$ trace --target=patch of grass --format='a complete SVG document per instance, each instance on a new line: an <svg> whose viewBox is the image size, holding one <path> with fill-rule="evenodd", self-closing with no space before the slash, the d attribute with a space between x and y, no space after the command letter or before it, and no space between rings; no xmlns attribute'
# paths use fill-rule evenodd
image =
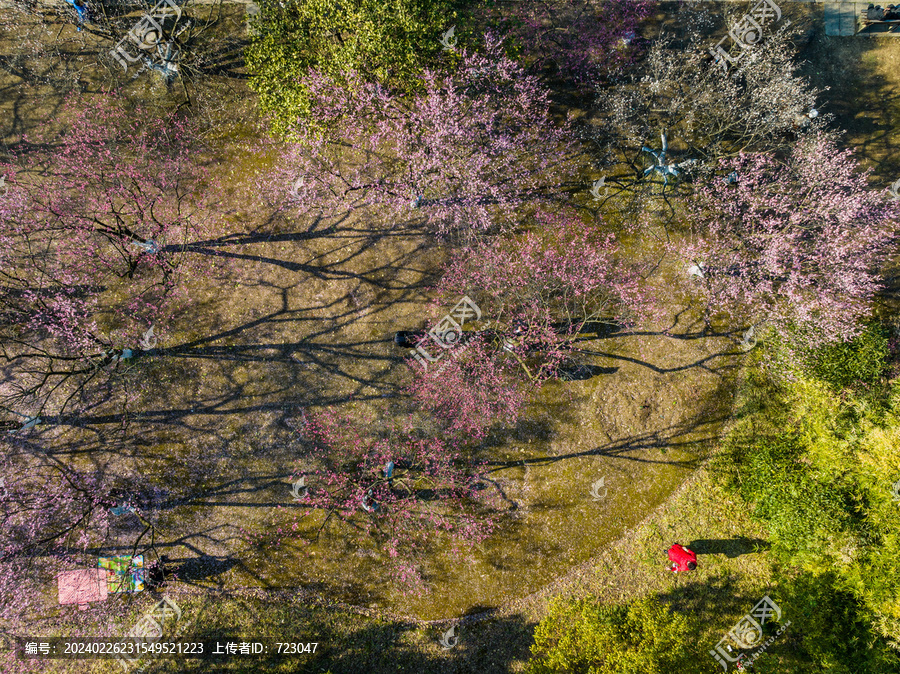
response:
<svg viewBox="0 0 900 674"><path fill-rule="evenodd" d="M824 346L812 354L809 373L837 390L857 385L875 385L885 371L888 352L888 339L886 329L879 324L873 322L857 337L851 341Z"/></svg>

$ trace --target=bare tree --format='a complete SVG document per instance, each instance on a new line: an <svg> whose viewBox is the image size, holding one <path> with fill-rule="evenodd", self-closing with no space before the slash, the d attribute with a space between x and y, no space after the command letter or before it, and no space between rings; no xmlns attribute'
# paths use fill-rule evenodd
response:
<svg viewBox="0 0 900 674"><path fill-rule="evenodd" d="M606 122L593 140L627 159L639 176L653 157L640 149L648 145L655 148L664 133L675 150L670 161L694 159L693 171L701 171L713 165L716 160L745 152L786 149L803 135L824 130L832 116L816 111L816 99L825 91L811 87L806 79L796 74L798 67L796 42L804 30L795 24L783 25L748 50L727 69L713 59L709 49L715 42L710 36L711 19L702 10L686 9L680 16L686 26L686 36L678 41L672 36L663 36L652 44L645 60L630 82L598 91L598 104L604 113Z"/></svg>

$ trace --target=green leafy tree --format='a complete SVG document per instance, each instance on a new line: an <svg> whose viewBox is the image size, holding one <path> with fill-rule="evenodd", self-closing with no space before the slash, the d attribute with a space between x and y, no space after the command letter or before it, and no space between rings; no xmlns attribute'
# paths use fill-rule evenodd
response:
<svg viewBox="0 0 900 674"><path fill-rule="evenodd" d="M791 624L784 636L794 639L797 650L817 664L824 671L834 674L891 674L900 670L900 654L890 646L852 592L841 590L842 579L833 572L819 574L780 572L778 576L782 606L790 606ZM767 660L761 660L760 665L767 664Z"/></svg>
<svg viewBox="0 0 900 674"><path fill-rule="evenodd" d="M812 467L800 435L787 432L777 437L735 435L732 439L732 453L729 459L736 462L730 484L751 507L753 516L766 522L775 551L795 563L807 562L814 566L821 557L822 551L834 547L851 527L849 502L851 486L837 474L821 474Z"/></svg>
<svg viewBox="0 0 900 674"><path fill-rule="evenodd" d="M273 115L273 126L279 133L288 133L299 117L310 114L310 105L303 79L311 68L316 68L346 84L341 75L352 70L363 73L373 81L404 91L415 91L423 68L434 64L445 50L441 41L443 34L456 23L453 0L263 0L253 23L253 36L246 54L247 66L252 76L250 85L259 95L262 109ZM455 37L446 41L452 45Z"/></svg>
<svg viewBox="0 0 900 674"><path fill-rule="evenodd" d="M692 646L698 632L685 617L671 612L667 604L662 604L649 596L626 605L603 605L594 600L554 601L548 614L536 628L528 674L664 674L674 671L713 671L712 667L698 670L698 654Z"/></svg>

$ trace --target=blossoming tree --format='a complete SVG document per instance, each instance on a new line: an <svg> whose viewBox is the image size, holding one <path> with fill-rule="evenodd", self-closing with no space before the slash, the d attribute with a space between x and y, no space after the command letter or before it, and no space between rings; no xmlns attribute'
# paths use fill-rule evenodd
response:
<svg viewBox="0 0 900 674"><path fill-rule="evenodd" d="M547 71L577 83L598 83L619 72L633 61L638 51L637 32L641 22L651 14L656 4L654 0L608 0L602 3L591 2L587 0L526 0L497 6L486 5L475 10L492 14L499 24L520 47L522 55L533 72Z"/></svg>
<svg viewBox="0 0 900 674"><path fill-rule="evenodd" d="M639 272L621 260L614 234L602 233L603 222L587 223L572 214L537 212L525 233L489 239L454 253L439 284L437 304L445 305L463 295L472 295L486 317L490 317L491 328L475 332L442 333L439 325L417 347L415 361L409 361L417 375L410 386L411 393L427 408L445 419L458 431L481 435L494 423L512 424L523 408L529 390L568 367L573 346L587 328L602 324L622 324L651 317L656 306L641 282ZM424 371L416 362L426 364Z"/></svg>
<svg viewBox="0 0 900 674"><path fill-rule="evenodd" d="M175 300L184 301L181 266L185 241L196 228L198 211L209 210L211 200L194 195L205 173L191 153L197 136L187 121L144 116L140 109L129 114L110 99L79 111L66 108L72 119L70 130L57 139L47 138L44 151L26 153L5 167L6 194L0 201L0 240L3 244L3 286L0 296L8 320L0 331L2 359L14 391L3 398L41 409L52 392L60 393L71 383L96 376L99 367L129 357L151 326L164 324Z"/></svg>
<svg viewBox="0 0 900 674"><path fill-rule="evenodd" d="M548 92L536 77L527 75L519 64L504 54L500 41L488 35L484 54L463 51L458 71L449 77L427 70L424 77L425 94L416 97L402 96L350 74L350 88L336 86L330 78L314 73L306 79L316 115L271 173L260 180L260 190L285 209L328 217L343 215L358 207L377 207L377 215L390 222L422 220L432 232L442 235L458 232L477 234L510 226L522 205L560 200L560 186L575 176L573 159L578 150L569 133L550 120Z"/></svg>
<svg viewBox="0 0 900 674"><path fill-rule="evenodd" d="M721 172L734 176L734 180L715 179L705 184L698 192L699 197L690 214L690 236L669 246L694 268L692 279L708 303L707 316L722 312L739 325L765 321L778 330L789 330L808 346L849 339L860 331L858 320L869 311L870 302L879 285L876 267L886 252L900 208L868 185L866 172L859 172L851 151L841 151L829 139L814 136L801 143L783 161L768 153L742 155L735 160L721 163Z"/></svg>
<svg viewBox="0 0 900 674"><path fill-rule="evenodd" d="M484 502L478 467L461 442L449 437L438 438L422 437L409 424L383 439L372 437L343 415L326 411L306 419L302 432L313 442L318 468L302 475L306 485L297 493L298 504L309 508L303 518L319 513L322 521L315 538L332 522L341 521L360 528L379 544L393 577L405 587L416 591L425 589L418 557L434 545L440 535L461 551L485 539L493 529L493 517Z"/></svg>

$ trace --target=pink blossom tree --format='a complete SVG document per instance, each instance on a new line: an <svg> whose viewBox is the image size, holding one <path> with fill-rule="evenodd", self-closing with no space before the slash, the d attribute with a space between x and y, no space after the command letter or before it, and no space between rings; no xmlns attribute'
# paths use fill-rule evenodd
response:
<svg viewBox="0 0 900 674"><path fill-rule="evenodd" d="M27 194L14 183L12 187L6 186L6 192L0 201L0 296L7 338L12 330L18 334L43 328L62 343L77 349L88 349L96 345L95 326L84 321L83 317L92 315L96 307L99 288L88 279L72 270L55 254L52 239L33 229Z"/></svg>
<svg viewBox="0 0 900 674"><path fill-rule="evenodd" d="M894 235L894 221L900 209L867 185L868 172L859 172L851 151L840 151L831 140L815 136L801 142L783 161L769 154L748 154L720 163L723 172L732 176L731 181L718 178L702 186L690 214L690 237L669 247L694 269L692 279L707 301L707 317L721 311L737 324L765 322L780 331L789 331L808 346L852 338L860 331L859 319L868 312L870 300L879 287L877 267Z"/></svg>
<svg viewBox="0 0 900 674"><path fill-rule="evenodd" d="M486 310L500 325L521 321L548 326L562 321L576 331L588 322L611 321L618 323L635 320L648 314L652 305L641 288L638 272L621 260L615 234L603 233L604 223L599 219L588 224L570 212L554 213L539 210L526 224L531 225L524 233L489 239L469 248L456 251L447 265L438 288L441 295L450 297L475 292L486 298Z"/></svg>
<svg viewBox="0 0 900 674"><path fill-rule="evenodd" d="M488 34L484 55L463 51L457 73L446 77L427 70L424 76L425 93L419 97L397 96L379 85L366 82L360 74L349 73L349 87L340 87L322 74L312 73L306 80L315 112L312 123L301 127L299 140L285 152L275 169L260 182L260 190L283 208L335 217L360 207L377 207L377 214L390 222L423 220L430 230L442 236L453 232L482 233L514 224L518 209L539 202L561 200L560 186L577 175L573 159L578 150L568 132L550 121L548 90L503 53L500 42Z"/></svg>
<svg viewBox="0 0 900 674"><path fill-rule="evenodd" d="M603 323L621 325L652 317L657 308L642 285L638 271L622 261L614 235L602 233L602 222L587 224L569 213L553 214L538 211L529 229L522 234L491 238L453 253L438 287L437 305L447 305L464 295L474 297L483 314L490 317L491 328L475 332L446 332L440 322L418 345L409 363L417 374L409 390L424 407L450 423L452 429L479 436L499 420L511 425L522 410L529 392L572 365L572 347L586 329Z"/></svg>
<svg viewBox="0 0 900 674"><path fill-rule="evenodd" d="M73 268L89 274L133 279L138 266L157 269L165 286L173 270L172 256L194 227L202 199L195 193L205 173L195 158L197 134L191 123L174 116L160 117L140 108L127 112L112 98L79 110L71 103L63 111L72 117L69 127L56 146L42 153L22 155L20 173L41 178L14 182L10 189L23 188L27 193L27 209L34 222L28 229L60 235L58 253Z"/></svg>
<svg viewBox="0 0 900 674"><path fill-rule="evenodd" d="M115 628L121 608L112 595L106 601L89 604L92 621L79 621L76 606L57 606L57 576L60 572L97 567L97 553L92 548L107 541L111 522L110 476L99 470L79 469L22 451L22 445L13 437L0 440L0 590L0 638L27 637L39 632L66 633L75 636L112 636L123 633ZM144 552L147 542L146 531L151 531L151 550L153 526L145 517L146 512L137 507L132 511L146 527L145 532L139 536L131 553ZM0 668L4 671L28 671L23 662L15 660L15 652L0 651ZM37 672L42 669L39 661L31 661Z"/></svg>
<svg viewBox="0 0 900 674"><path fill-rule="evenodd" d="M14 180L0 201L0 305L4 319L0 328L0 357L6 380L0 391L0 408L13 415L9 430L13 430L40 416L45 408L39 392L54 389L60 378L68 380L71 372L81 370L90 375L92 370L84 361L83 355L108 347L100 335L95 319L102 287L96 281L70 268L57 253L55 238L36 228L30 214L28 193Z"/></svg>
<svg viewBox="0 0 900 674"><path fill-rule="evenodd" d="M10 376L13 400L43 408L51 392L62 392L61 385L96 377L99 366L116 363L137 351L141 336L153 325L160 331L175 301L184 301L181 268L186 240L197 228L198 212L210 210L211 200L194 194L200 185L215 187L191 153L197 150L195 128L178 118L157 118L139 109L128 113L111 98L81 110L66 106L72 121L70 131L56 139L45 137L47 150L20 156L15 164L5 166L6 194L0 201L0 236L4 286L0 295L10 321L0 332L3 347L2 358Z"/></svg>
<svg viewBox="0 0 900 674"><path fill-rule="evenodd" d="M332 519L352 523L378 542L393 577L409 590L423 590L423 583L418 558L434 545L436 536L441 533L460 551L485 539L492 531L493 519L483 500L478 467L462 444L450 438L423 437L408 426L395 432L388 438L377 438L366 435L348 417L332 412L324 412L304 419L303 430L316 448L317 469L303 474L306 485L300 494L300 504L309 508L307 513L324 512L324 519L315 536L316 540ZM293 535L283 525L281 538ZM298 525L295 521L290 530L296 532Z"/></svg>
<svg viewBox="0 0 900 674"><path fill-rule="evenodd" d="M48 464L36 465L34 460L13 460L13 449L4 441L2 468L3 484L0 490L0 595L5 598L0 604L0 630L10 638L32 634L41 623L42 618L54 612L45 603L45 598L56 593L46 591L54 586L56 573L86 565L85 549L97 540L91 536L106 526L106 513L99 505L100 484L97 476Z"/></svg>
<svg viewBox="0 0 900 674"><path fill-rule="evenodd" d="M534 326L528 338L544 337L548 340L547 351L536 366L527 345L494 329L463 333L465 344L457 344L444 354L433 342L422 340L414 353L419 357L408 361L414 377L406 389L418 406L440 422L445 433L480 440L494 425L513 426L524 411L530 393L553 372L553 366L565 355L552 330L542 330Z"/></svg>
<svg viewBox="0 0 900 674"><path fill-rule="evenodd" d="M3 489L0 493L4 506L2 518L3 543L0 547L0 563L25 554L41 554L65 543L85 547L89 538L89 527L100 517L99 524L105 526L105 511L100 507L102 489L100 477L61 466L46 465L37 467L31 461L28 468L14 467L6 460Z"/></svg>
<svg viewBox="0 0 900 674"><path fill-rule="evenodd" d="M637 32L642 21L650 16L656 5L655 0L608 0L602 3L591 2L587 0L524 0L523 2L505 3L488 12L520 47L522 55L534 71L552 69L553 74L572 80L577 84L600 81L617 72L632 62L637 54Z"/></svg>

